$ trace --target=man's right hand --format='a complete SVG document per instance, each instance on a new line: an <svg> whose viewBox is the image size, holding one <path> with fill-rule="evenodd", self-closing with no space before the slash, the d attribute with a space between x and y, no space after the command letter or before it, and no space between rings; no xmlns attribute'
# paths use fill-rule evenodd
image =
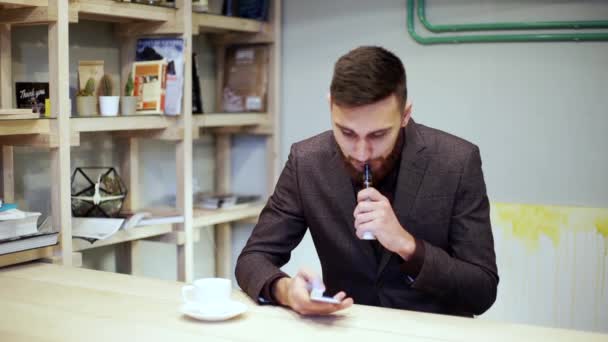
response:
<svg viewBox="0 0 608 342"><path fill-rule="evenodd" d="M340 301L340 304L334 304L311 301L309 288L314 284L318 284L324 287L320 278L315 273L302 268L294 278L285 277L276 281L272 289L274 298L282 305L289 307L300 314L305 315L326 315L350 307L353 303L353 298L346 298L346 293L342 291L335 295L334 298Z"/></svg>

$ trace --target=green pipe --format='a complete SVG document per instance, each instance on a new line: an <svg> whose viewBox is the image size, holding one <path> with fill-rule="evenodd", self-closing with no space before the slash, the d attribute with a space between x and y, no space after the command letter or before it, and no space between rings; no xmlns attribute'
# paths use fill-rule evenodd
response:
<svg viewBox="0 0 608 342"><path fill-rule="evenodd" d="M608 41L608 32L604 33L581 33L573 34L569 33L559 34L519 34L497 35L478 35L456 36L428 37L420 36L415 30L414 22L415 18L414 14L415 10L414 0L407 0L407 21L408 31L414 40L423 45L436 44L480 43L495 42L552 42L561 41Z"/></svg>
<svg viewBox="0 0 608 342"><path fill-rule="evenodd" d="M426 0L418 0L418 17L421 23L430 31L439 33L440 32L478 31L499 30L532 30L555 29L603 29L608 28L608 21L604 20L592 21L558 21L536 22L512 22L490 23L463 24L443 25L434 25L426 18Z"/></svg>

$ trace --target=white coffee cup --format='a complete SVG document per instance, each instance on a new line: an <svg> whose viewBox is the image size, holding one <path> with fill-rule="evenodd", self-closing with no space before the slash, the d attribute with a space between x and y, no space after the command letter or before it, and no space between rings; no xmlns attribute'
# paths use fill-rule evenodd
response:
<svg viewBox="0 0 608 342"><path fill-rule="evenodd" d="M231 288L231 280L223 278L203 278L194 281L191 285L187 285L182 288L182 297L185 302L195 302L198 304L207 306L210 305L225 303L230 300Z"/></svg>

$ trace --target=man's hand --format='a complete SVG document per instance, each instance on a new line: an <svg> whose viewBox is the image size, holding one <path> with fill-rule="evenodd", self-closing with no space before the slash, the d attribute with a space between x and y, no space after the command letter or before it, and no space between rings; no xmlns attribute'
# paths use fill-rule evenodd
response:
<svg viewBox="0 0 608 342"><path fill-rule="evenodd" d="M281 305L289 307L300 314L305 315L326 315L350 307L353 303L352 298L347 298L345 293L341 291L333 297L340 301L340 304L334 304L311 301L309 291L310 287L314 285L324 287L319 277L309 270L301 269L294 278L282 278L277 281L272 289L274 297Z"/></svg>
<svg viewBox="0 0 608 342"><path fill-rule="evenodd" d="M371 232L382 245L387 249L400 255L404 260L408 260L414 253L416 246L415 240L409 232L401 226L388 199L374 188L367 188L360 191L357 195L358 204L354 211L356 235L361 239L365 232Z"/></svg>

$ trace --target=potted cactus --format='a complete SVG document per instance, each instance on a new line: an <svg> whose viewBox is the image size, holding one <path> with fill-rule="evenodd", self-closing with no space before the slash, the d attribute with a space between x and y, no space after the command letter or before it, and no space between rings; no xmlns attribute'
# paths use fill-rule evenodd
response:
<svg viewBox="0 0 608 342"><path fill-rule="evenodd" d="M119 103L120 96L113 96L113 82L111 77L107 73L101 78L98 92L100 104L100 112L102 116L114 116L118 115Z"/></svg>
<svg viewBox="0 0 608 342"><path fill-rule="evenodd" d="M124 88L124 95L121 100L121 115L132 115L136 114L137 97L133 96L134 86L133 78L131 73L129 73L127 81Z"/></svg>
<svg viewBox="0 0 608 342"><path fill-rule="evenodd" d="M89 78L86 83L85 87L77 92L76 97L76 104L77 112L78 116L92 116L97 115L97 103L95 95L94 97L95 87L95 82L93 78Z"/></svg>

